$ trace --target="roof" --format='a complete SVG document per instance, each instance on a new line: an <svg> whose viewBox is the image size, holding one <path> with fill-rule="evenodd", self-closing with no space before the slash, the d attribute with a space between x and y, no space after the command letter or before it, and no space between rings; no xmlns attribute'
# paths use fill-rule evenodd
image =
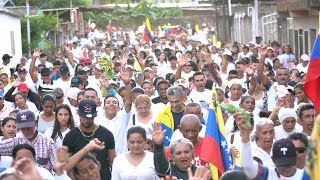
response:
<svg viewBox="0 0 320 180"><path fill-rule="evenodd" d="M0 9L0 15L2 13L7 14L11 16L13 16L19 18L23 15L21 15L19 14L14 12L7 9Z"/></svg>

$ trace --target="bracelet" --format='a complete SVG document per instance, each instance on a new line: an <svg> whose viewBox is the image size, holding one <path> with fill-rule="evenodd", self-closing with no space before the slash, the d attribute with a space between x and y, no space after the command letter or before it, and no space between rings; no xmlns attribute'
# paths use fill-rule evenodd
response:
<svg viewBox="0 0 320 180"><path fill-rule="evenodd" d="M124 83L125 85L129 85L131 81L129 80L130 81L125 81Z"/></svg>

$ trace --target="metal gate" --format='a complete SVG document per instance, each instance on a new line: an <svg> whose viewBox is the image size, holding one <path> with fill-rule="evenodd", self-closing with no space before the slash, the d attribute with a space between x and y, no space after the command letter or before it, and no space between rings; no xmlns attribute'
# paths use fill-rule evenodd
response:
<svg viewBox="0 0 320 180"><path fill-rule="evenodd" d="M262 31L263 41L267 43L270 41L277 40L278 36L278 26L277 19L278 15L277 13L273 13L262 17Z"/></svg>

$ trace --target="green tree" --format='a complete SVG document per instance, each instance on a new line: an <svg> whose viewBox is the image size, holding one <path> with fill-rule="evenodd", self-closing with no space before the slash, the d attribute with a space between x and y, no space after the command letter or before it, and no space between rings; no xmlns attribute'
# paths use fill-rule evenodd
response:
<svg viewBox="0 0 320 180"><path fill-rule="evenodd" d="M41 15L35 16L30 18L30 25L31 45L31 49L33 49L37 48L40 42L45 42L45 36L44 36L46 32L51 32L56 30L56 25L59 21L55 15L51 14L43 14ZM23 53L27 53L28 51L27 32L27 22L25 17L21 17L21 29L22 47Z"/></svg>

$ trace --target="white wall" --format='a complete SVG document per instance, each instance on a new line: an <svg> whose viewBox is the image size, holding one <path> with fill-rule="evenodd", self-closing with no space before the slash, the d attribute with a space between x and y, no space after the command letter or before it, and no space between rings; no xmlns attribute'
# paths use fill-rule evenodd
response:
<svg viewBox="0 0 320 180"><path fill-rule="evenodd" d="M20 59L22 56L22 49L21 30L20 19L19 17L10 15L6 13L0 11L0 63L2 63L2 56L7 53L8 54L14 57L13 58L11 62L11 63L15 64L20 61ZM12 52L11 44L11 38L10 31L14 31L14 42L15 52Z"/></svg>

